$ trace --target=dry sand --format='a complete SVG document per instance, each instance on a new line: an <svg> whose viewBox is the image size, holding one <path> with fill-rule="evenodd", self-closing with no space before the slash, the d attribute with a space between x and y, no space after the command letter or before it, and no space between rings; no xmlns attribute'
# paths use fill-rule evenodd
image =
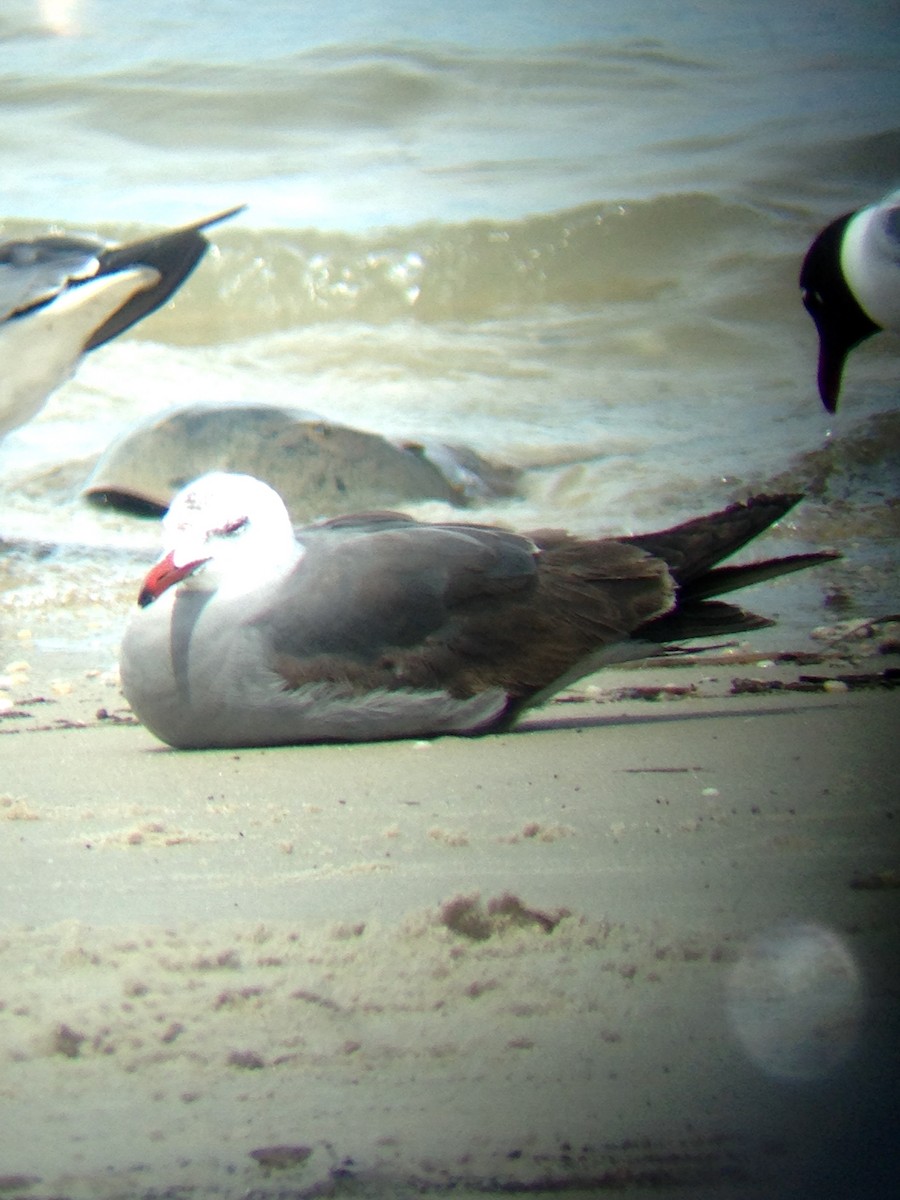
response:
<svg viewBox="0 0 900 1200"><path fill-rule="evenodd" d="M0 724L2 879L0 926L0 1198L195 1198L526 1194L622 1192L631 1196L890 1196L897 1184L897 1055L900 1027L899 693L887 686L855 688L856 678L897 664L896 656L760 665L737 656L693 665L605 673L510 734L482 739L196 753L170 752L131 720L112 675L21 647ZM736 676L795 686L802 673L850 679L850 685L731 693Z"/></svg>

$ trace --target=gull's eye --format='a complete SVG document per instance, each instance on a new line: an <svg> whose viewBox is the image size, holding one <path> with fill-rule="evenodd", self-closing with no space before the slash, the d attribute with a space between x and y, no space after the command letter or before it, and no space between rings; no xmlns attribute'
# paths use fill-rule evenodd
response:
<svg viewBox="0 0 900 1200"><path fill-rule="evenodd" d="M249 519L246 515L239 518L226 524L213 532L215 536L223 536L230 537L237 534L249 524Z"/></svg>
<svg viewBox="0 0 900 1200"><path fill-rule="evenodd" d="M823 310L825 306L824 300L822 295L819 291L812 289L802 289L801 294L802 303L810 313Z"/></svg>

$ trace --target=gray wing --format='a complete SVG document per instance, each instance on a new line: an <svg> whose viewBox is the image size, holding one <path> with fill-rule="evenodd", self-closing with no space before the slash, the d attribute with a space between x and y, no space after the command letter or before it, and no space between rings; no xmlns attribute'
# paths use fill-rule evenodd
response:
<svg viewBox="0 0 900 1200"><path fill-rule="evenodd" d="M373 659L390 647L410 647L422 642L445 626L461 607L502 597L524 596L536 585L536 548L528 537L480 527L423 525L396 514L373 514L334 522L299 534L305 556L275 595L268 618L277 649L298 656L335 653Z"/></svg>
<svg viewBox="0 0 900 1200"><path fill-rule="evenodd" d="M492 688L504 688L510 696L524 698L544 688L590 654L625 637L641 623L667 610L672 602L672 584L664 564L637 547L615 541L589 542L558 535L527 537L497 529L462 525L429 526L382 514L372 530L351 524L300 533L306 554L258 619L272 650L272 665L288 689L320 681L336 682L361 691L404 688L442 690L461 698Z"/></svg>
<svg viewBox="0 0 900 1200"><path fill-rule="evenodd" d="M62 292L71 282L92 278L99 270L103 243L92 240L49 235L30 240L10 241L0 245L0 321L46 303Z"/></svg>
<svg viewBox="0 0 900 1200"><path fill-rule="evenodd" d="M50 235L29 240L11 241L0 245L0 322L50 301L72 284L100 275L111 274L138 266L154 268L160 277L155 284L143 288L105 321L89 338L84 348L88 351L118 335L165 302L187 277L205 253L209 243L203 231L241 212L242 205L176 229L120 245L109 245L97 239Z"/></svg>

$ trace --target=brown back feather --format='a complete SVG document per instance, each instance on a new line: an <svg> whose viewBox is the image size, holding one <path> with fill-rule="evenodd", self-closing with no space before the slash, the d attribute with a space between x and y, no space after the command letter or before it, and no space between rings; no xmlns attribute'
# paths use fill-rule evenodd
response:
<svg viewBox="0 0 900 1200"><path fill-rule="evenodd" d="M372 623L356 631L356 648L334 610L334 599L355 575L350 560L331 554L324 561L326 576L315 576L316 590L325 597L334 628L305 610L303 636L279 639L275 667L290 690L315 681L338 683L357 693L378 689L446 689L460 699L497 686L523 698L546 687L588 655L627 636L635 628L672 607L673 589L665 564L623 541L583 541L563 534L539 534L534 539L539 551L528 574L523 572L520 537L489 531L487 560L483 541L464 547L449 573L428 578L413 545L379 546L377 556L381 570L361 573ZM384 617L410 605L410 587L419 588L418 603L413 604L416 637L401 623ZM454 549L452 542L441 546L442 552Z"/></svg>
<svg viewBox="0 0 900 1200"><path fill-rule="evenodd" d="M790 509L798 496L761 496L666 531L622 539L589 541L547 529L525 536L485 526L425 526L396 513L344 518L300 535L308 553L271 609L272 640L278 653L274 665L288 690L321 680L346 687L350 693L403 689L445 690L462 699L494 687L509 693L511 714L598 655L605 647L634 638L637 643L729 634L769 624L765 619L708 597L821 561L828 555L797 555L736 568L715 567Z"/></svg>

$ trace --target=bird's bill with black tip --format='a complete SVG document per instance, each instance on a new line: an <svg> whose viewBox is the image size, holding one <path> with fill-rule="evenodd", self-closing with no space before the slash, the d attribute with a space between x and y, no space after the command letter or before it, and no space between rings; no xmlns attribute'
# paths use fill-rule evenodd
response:
<svg viewBox="0 0 900 1200"><path fill-rule="evenodd" d="M848 336L844 331L838 331L823 322L816 321L820 340L817 379L819 394L825 408L830 414L837 411L844 369L850 352L863 341L879 331L880 327L869 321L861 312L859 316L868 322L869 327L860 333L861 319L855 323L852 334Z"/></svg>
<svg viewBox="0 0 900 1200"><path fill-rule="evenodd" d="M818 389L823 405L828 413L834 414L837 410L844 367L851 347L835 346L828 338L820 334L820 343L817 376Z"/></svg>
<svg viewBox="0 0 900 1200"><path fill-rule="evenodd" d="M174 552L170 552L153 566L144 579L138 598L139 607L146 607L170 588L196 571L209 561L208 557L189 561L182 565L176 565Z"/></svg>

